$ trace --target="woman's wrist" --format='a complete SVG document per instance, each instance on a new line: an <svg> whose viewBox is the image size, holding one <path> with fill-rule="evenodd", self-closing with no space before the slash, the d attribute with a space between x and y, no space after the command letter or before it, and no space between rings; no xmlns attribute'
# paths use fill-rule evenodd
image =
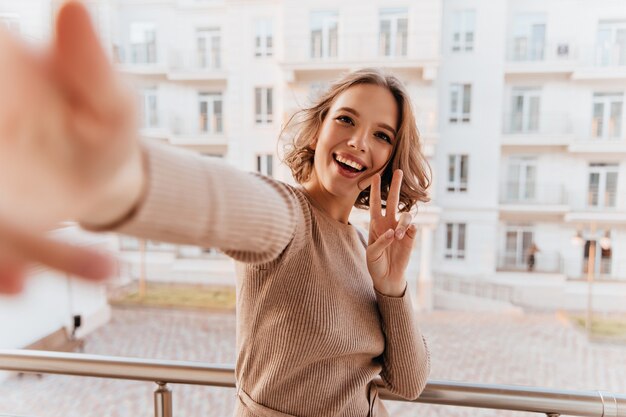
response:
<svg viewBox="0 0 626 417"><path fill-rule="evenodd" d="M402 279L399 283L387 283L381 286L374 286L375 290L379 293L385 296L390 297L402 297L406 291L407 285L406 280Z"/></svg>
<svg viewBox="0 0 626 417"><path fill-rule="evenodd" d="M127 164L121 168L105 187L100 195L88 206L84 209L82 213L76 220L90 229L110 229L123 222L134 214L145 198L148 186L148 167L147 156L139 143L134 148Z"/></svg>

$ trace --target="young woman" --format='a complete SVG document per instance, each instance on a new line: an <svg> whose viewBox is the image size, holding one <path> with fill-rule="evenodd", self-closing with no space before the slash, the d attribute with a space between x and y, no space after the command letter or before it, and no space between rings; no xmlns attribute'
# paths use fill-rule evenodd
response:
<svg viewBox="0 0 626 417"><path fill-rule="evenodd" d="M73 2L63 6L58 19L56 49L47 65L34 65L16 51L10 61L25 68L13 78L27 77L41 90L25 92L40 117L33 122L48 129L7 129L7 110L0 108L0 155L12 154L37 165L35 174L28 177L29 185L41 191L39 195L18 190L13 179L0 182L10 197L0 209L0 220L5 212L19 220L25 217L14 208L37 201L46 202L46 189L53 186L55 203L52 214L32 208L30 214L43 224L56 216L73 216L88 230L111 231L157 240L219 248L237 261L237 416L387 416L373 380L380 376L388 390L406 399L417 398L425 386L429 370L428 350L415 322L404 275L416 234L409 212L418 201L426 201L429 182L408 94L397 79L376 70L360 70L342 78L312 107L301 112L299 122L287 130L296 132L285 160L299 185L293 186L265 177L243 172L220 162L179 150L136 141L136 130L128 102L117 86L103 56L97 54L96 40L83 7ZM16 255L4 261L16 265L43 255L32 248L51 245L30 235L21 224L4 233L4 242ZM354 206L370 209L371 219L368 240L347 220ZM64 269L79 268L66 259L76 255L76 251L58 247L42 261ZM29 120L24 108L13 112L19 126ZM5 158L10 170L18 171L20 166ZM58 106L41 112L40 103ZM103 271L83 271L83 275L97 275ZM43 145L48 150L42 156L37 150ZM79 62L90 66L76 69ZM17 49L5 39L5 46Z"/></svg>

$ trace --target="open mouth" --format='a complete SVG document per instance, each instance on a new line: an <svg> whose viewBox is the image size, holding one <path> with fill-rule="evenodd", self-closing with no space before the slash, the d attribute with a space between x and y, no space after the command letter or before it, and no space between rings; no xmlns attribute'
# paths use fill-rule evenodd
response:
<svg viewBox="0 0 626 417"><path fill-rule="evenodd" d="M366 170L367 168L361 165L354 161L349 160L340 156L336 154L333 154L333 158L340 168L350 173L354 173L354 174L362 172Z"/></svg>

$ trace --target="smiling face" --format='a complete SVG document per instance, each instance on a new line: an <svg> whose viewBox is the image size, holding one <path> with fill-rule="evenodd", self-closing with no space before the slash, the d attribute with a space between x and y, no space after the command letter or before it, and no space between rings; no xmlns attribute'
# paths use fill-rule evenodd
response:
<svg viewBox="0 0 626 417"><path fill-rule="evenodd" d="M362 189L368 187L371 181L370 177L384 168L392 153L398 127L398 106L392 94L387 88L372 84L358 84L351 87L336 97L321 126L317 140L313 146L315 153L312 180L316 182L317 187L336 197L351 200L353 204Z"/></svg>

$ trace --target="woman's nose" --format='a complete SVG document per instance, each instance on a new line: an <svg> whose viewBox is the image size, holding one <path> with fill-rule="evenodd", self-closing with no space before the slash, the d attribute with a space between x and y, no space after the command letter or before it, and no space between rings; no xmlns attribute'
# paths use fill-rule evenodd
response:
<svg viewBox="0 0 626 417"><path fill-rule="evenodd" d="M365 152L366 146L367 135L366 132L360 131L355 131L353 135L351 137L348 142L348 145L352 148L360 152Z"/></svg>

